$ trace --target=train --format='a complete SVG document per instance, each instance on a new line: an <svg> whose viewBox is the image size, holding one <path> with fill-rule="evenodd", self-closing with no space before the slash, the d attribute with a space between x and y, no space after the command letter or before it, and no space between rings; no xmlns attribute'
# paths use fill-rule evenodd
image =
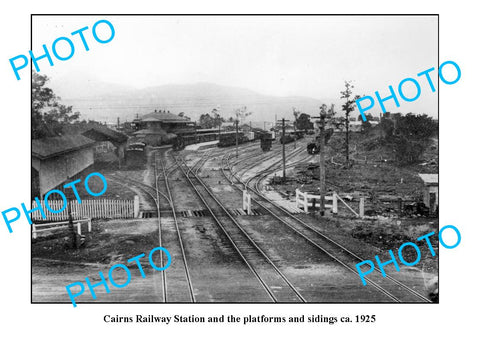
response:
<svg viewBox="0 0 480 349"><path fill-rule="evenodd" d="M260 133L261 144L261 148L263 151L267 151L271 150L273 140L275 139L275 133L271 132L265 132L267 131Z"/></svg>
<svg viewBox="0 0 480 349"><path fill-rule="evenodd" d="M283 144L287 144L304 137L304 132L302 131L292 131L290 132L286 132L284 136L282 135L280 138L280 143Z"/></svg>
<svg viewBox="0 0 480 349"><path fill-rule="evenodd" d="M127 146L125 152L125 163L127 168L136 169L140 169L145 167L146 162L147 158L146 153L146 143L139 141L135 138L131 138L127 143Z"/></svg>
<svg viewBox="0 0 480 349"><path fill-rule="evenodd" d="M307 144L307 151L309 155L318 154L320 151L320 147L319 136L317 136L314 142ZM334 129L332 128L328 129L327 129L325 133L325 145L327 145L330 139L334 132Z"/></svg>
<svg viewBox="0 0 480 349"><path fill-rule="evenodd" d="M227 132L220 134L220 138L219 140L218 147L226 147L236 145L236 140L238 136L238 144L254 141L261 138L261 132L245 132L239 131L237 136L237 131L230 131L232 132Z"/></svg>
<svg viewBox="0 0 480 349"><path fill-rule="evenodd" d="M174 150L179 150L183 149L187 146L193 144L219 140L218 145L220 147L226 147L236 145L236 131L221 131L219 136L218 129L198 129L196 130L190 130L177 133L175 138L173 139L172 144ZM247 142L254 141L262 138L262 135L267 131L252 131L248 132L238 131L238 143L241 144ZM272 131L272 139L275 139L274 133Z"/></svg>
<svg viewBox="0 0 480 349"><path fill-rule="evenodd" d="M218 139L218 130L215 131L211 130L197 130L197 132L192 131L190 132L178 133L176 137L173 139L172 144L174 150L179 150L183 149L187 146L193 144L206 142L213 141Z"/></svg>

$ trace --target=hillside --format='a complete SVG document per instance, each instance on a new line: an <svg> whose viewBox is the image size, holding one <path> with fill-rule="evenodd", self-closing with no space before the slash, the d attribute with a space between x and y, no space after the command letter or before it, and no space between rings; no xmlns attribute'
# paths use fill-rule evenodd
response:
<svg viewBox="0 0 480 349"><path fill-rule="evenodd" d="M278 97L265 95L243 88L224 86L208 83L202 83L179 85L170 84L138 89L117 85L96 82L93 78L69 80L67 84L61 80L51 81L50 85L57 95L61 97L64 104L72 105L75 111L80 111L82 118L102 121L115 122L118 116L121 121L132 120L136 114L142 115L157 109L164 109L176 113L183 112L195 121L201 114L209 112L216 107L220 107L222 115L227 118L234 115L234 109L244 105L253 113L249 120L256 121L273 121L276 113L280 117L291 118L293 106L309 114L317 114L319 106L323 103L336 103L338 111L340 109L339 102L330 99L320 100L304 97Z"/></svg>

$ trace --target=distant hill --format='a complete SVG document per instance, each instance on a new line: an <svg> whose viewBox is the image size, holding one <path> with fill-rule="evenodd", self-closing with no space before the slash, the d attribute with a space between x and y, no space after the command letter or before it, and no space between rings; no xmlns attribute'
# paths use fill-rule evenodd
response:
<svg viewBox="0 0 480 349"><path fill-rule="evenodd" d="M112 84L98 83L91 79L69 79L67 84L60 81L51 81L50 85L56 94L61 97L63 103L73 106L75 110L80 112L83 118L101 121L114 122L120 117L121 122L133 119L137 113L141 115L149 113L156 109L167 110L174 113L182 112L196 121L201 114L209 112L219 105L222 117L227 118L234 115L234 109L244 106L254 113L246 120L254 122L273 121L276 113L279 119L283 117L292 119L292 106L311 115L318 115L319 106L323 103L327 104L336 103L336 111L340 110L340 100L336 101L329 99L321 100L305 97L278 97L265 95L243 88L224 86L208 83L200 83L179 85L174 84L138 89Z"/></svg>

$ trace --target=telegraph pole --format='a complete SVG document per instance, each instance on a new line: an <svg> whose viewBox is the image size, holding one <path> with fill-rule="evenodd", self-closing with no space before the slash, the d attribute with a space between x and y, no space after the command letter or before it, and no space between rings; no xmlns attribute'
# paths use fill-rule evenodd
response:
<svg viewBox="0 0 480 349"><path fill-rule="evenodd" d="M294 125L294 149L296 149L296 124L297 118L295 110L294 111L294 120L295 118L294 122L293 127Z"/></svg>
<svg viewBox="0 0 480 349"><path fill-rule="evenodd" d="M286 166L285 147L285 120L286 119L282 118L282 135L281 139L283 139L282 146L282 158L283 164L283 183L285 183L286 179Z"/></svg>
<svg viewBox="0 0 480 349"><path fill-rule="evenodd" d="M320 215L324 217L325 209L325 194L326 190L325 175L325 169L326 171L325 164L325 118L326 116L324 111L320 111L320 147L319 160L320 182Z"/></svg>
<svg viewBox="0 0 480 349"><path fill-rule="evenodd" d="M235 137L236 141L236 156L238 159L238 125L239 123L238 116L236 120L235 119L236 127L236 133Z"/></svg>
<svg viewBox="0 0 480 349"><path fill-rule="evenodd" d="M195 143L197 143L197 122L195 121L194 131L195 133Z"/></svg>
<svg viewBox="0 0 480 349"><path fill-rule="evenodd" d="M275 114L275 122L274 133L276 139L277 136L277 131L276 133L277 127L277 114Z"/></svg>
<svg viewBox="0 0 480 349"><path fill-rule="evenodd" d="M312 117L312 119L321 119L316 123L320 125L319 126L318 143L319 141L319 177L320 183L319 187L320 191L320 215L324 217L325 209L325 195L326 191L325 174L326 170L325 163L325 126L326 110L320 109L320 117Z"/></svg>

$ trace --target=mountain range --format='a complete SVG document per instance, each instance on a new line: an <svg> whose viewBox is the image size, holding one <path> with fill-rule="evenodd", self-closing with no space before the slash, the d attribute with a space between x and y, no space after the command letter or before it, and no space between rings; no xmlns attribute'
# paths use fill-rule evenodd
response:
<svg viewBox="0 0 480 349"><path fill-rule="evenodd" d="M246 119L253 122L273 121L275 117L293 119L292 107L311 115L318 115L319 107L322 103L329 105L334 102L337 112L340 108L340 100L326 99L321 100L312 98L297 96L285 97L269 96L244 88L225 86L209 83L179 84L171 84L139 89L120 85L99 82L92 79L69 79L68 83L59 80L50 81L49 85L64 104L73 106L74 110L81 112L81 118L113 123L119 118L121 122L130 121L136 117L158 110L167 110L176 114L183 112L193 120L197 120L201 114L210 113L213 108L219 108L221 116L227 119L234 115L234 109L244 106L253 114Z"/></svg>

